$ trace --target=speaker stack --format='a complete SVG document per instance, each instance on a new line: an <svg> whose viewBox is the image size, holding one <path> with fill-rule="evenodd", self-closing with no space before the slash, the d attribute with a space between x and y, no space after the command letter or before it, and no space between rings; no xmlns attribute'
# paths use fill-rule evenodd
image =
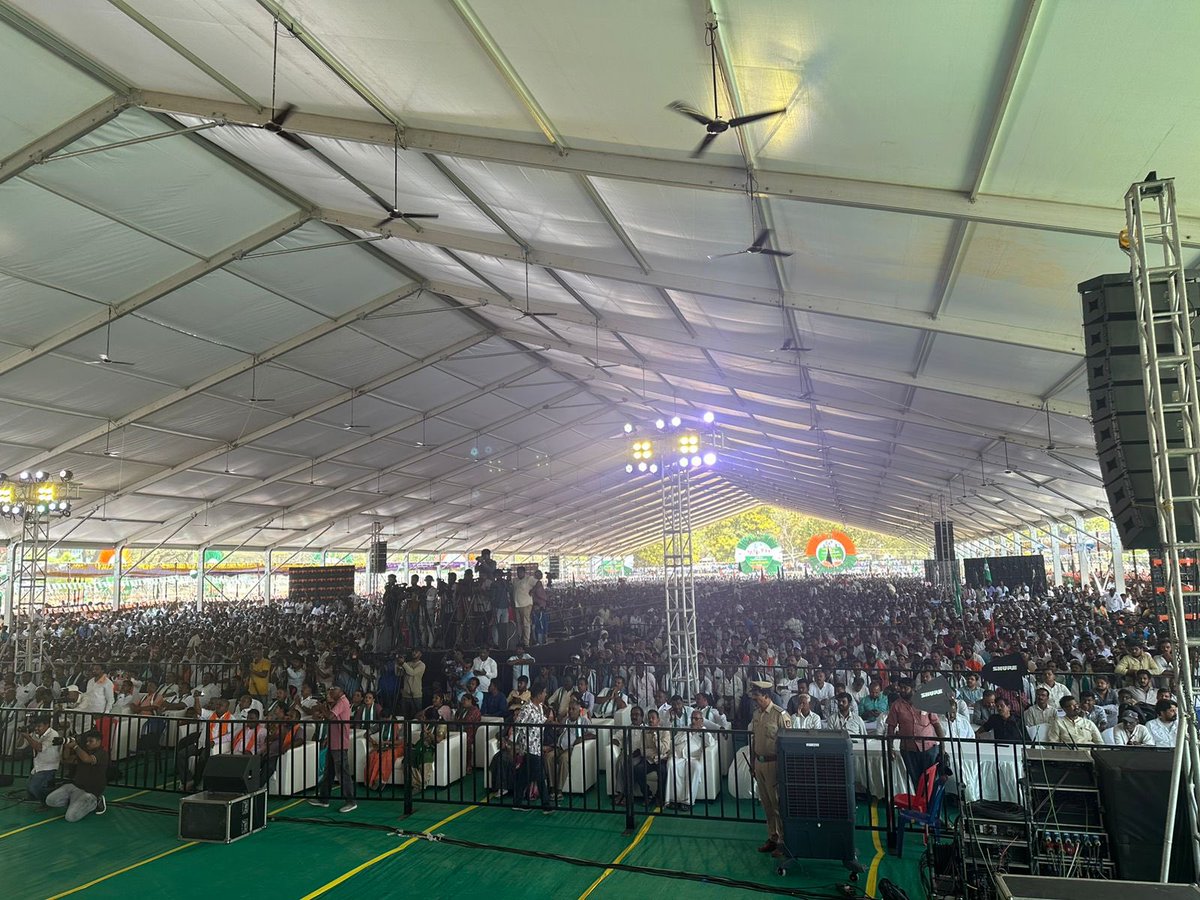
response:
<svg viewBox="0 0 1200 900"><path fill-rule="evenodd" d="M1157 549L1159 542L1149 430L1145 406L1144 373L1140 356L1135 297L1129 274L1098 276L1077 286L1082 298L1089 398L1097 451L1103 482L1122 544L1127 549ZM1194 542L1197 531L1187 508L1175 510L1179 541ZM1183 445L1182 420L1178 411L1165 413L1169 448ZM1174 493L1187 494L1186 459L1180 457L1171 464ZM1166 281L1152 282L1152 301L1155 308L1166 309ZM1169 354L1172 349L1168 325L1155 332L1160 352ZM1188 281L1189 301L1196 302L1196 281ZM1167 383L1165 402L1176 399Z"/></svg>
<svg viewBox="0 0 1200 900"><path fill-rule="evenodd" d="M374 574L381 574L387 571L387 543L382 541L378 541L371 544L369 556L368 567L369 571Z"/></svg>

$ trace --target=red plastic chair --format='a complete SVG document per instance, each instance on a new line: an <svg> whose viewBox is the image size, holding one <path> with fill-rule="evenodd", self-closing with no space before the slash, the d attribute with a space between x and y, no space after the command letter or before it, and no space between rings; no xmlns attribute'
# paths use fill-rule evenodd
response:
<svg viewBox="0 0 1200 900"><path fill-rule="evenodd" d="M928 811L933 792L937 782L938 765L936 762L923 772L920 777L914 794L898 794L893 797L893 805L898 809L924 813Z"/></svg>

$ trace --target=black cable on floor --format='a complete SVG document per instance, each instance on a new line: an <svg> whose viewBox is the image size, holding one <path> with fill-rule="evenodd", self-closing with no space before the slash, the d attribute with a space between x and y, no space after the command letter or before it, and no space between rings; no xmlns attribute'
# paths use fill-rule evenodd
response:
<svg viewBox="0 0 1200 900"><path fill-rule="evenodd" d="M272 823L290 823L330 827L377 831L401 838L415 838L435 843L475 850L487 850L559 862L585 868L606 869L656 877L669 878L811 900L846 900L847 893L819 893L797 888L761 884L722 876L592 860L537 850L476 842L423 831L412 831L388 825L350 820L289 816L271 818ZM135 803L123 803L121 808L175 816L178 810ZM855 887L853 897L862 894Z"/></svg>

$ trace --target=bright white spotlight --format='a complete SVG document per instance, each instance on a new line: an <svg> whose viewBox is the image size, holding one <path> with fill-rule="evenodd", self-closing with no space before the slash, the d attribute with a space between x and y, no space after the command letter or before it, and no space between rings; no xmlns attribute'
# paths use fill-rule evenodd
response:
<svg viewBox="0 0 1200 900"><path fill-rule="evenodd" d="M643 472L643 473L647 471L647 463L644 462L640 462L637 467L639 472Z"/></svg>
<svg viewBox="0 0 1200 900"><path fill-rule="evenodd" d="M703 416L703 421L707 424L712 424L715 419L715 415L710 411L706 411Z"/></svg>
<svg viewBox="0 0 1200 900"><path fill-rule="evenodd" d="M37 470L34 474L34 480L39 482L46 480L46 473L41 470Z"/></svg>
<svg viewBox="0 0 1200 900"><path fill-rule="evenodd" d="M706 452L703 457L703 463L707 466L711 466L715 465L717 458L716 454L712 452Z"/></svg>
<svg viewBox="0 0 1200 900"><path fill-rule="evenodd" d="M658 471L658 467L657 463L651 463L649 467L649 472L652 474L656 474Z"/></svg>
<svg viewBox="0 0 1200 900"><path fill-rule="evenodd" d="M59 472L59 478L64 481L70 481L73 477L73 472L68 469L64 469Z"/></svg>
<svg viewBox="0 0 1200 900"><path fill-rule="evenodd" d="M632 433L633 429L632 423L626 422L623 426L623 431L627 434Z"/></svg>
<svg viewBox="0 0 1200 900"><path fill-rule="evenodd" d="M686 469L689 464L689 459L686 457L680 457L679 462L679 466Z"/></svg>
<svg viewBox="0 0 1200 900"><path fill-rule="evenodd" d="M695 455L691 457L690 463L693 467L697 467L701 465L702 459L699 455Z"/></svg>
<svg viewBox="0 0 1200 900"><path fill-rule="evenodd" d="M673 427L679 427L681 424L681 419L677 414L671 418L670 423Z"/></svg>
<svg viewBox="0 0 1200 900"><path fill-rule="evenodd" d="M57 509L57 502L51 501L48 505L48 509L52 512Z"/></svg>
<svg viewBox="0 0 1200 900"><path fill-rule="evenodd" d="M36 507L36 511L39 513L43 513L47 512L47 508L45 504L39 503Z"/></svg>
<svg viewBox="0 0 1200 900"><path fill-rule="evenodd" d="M632 473L634 468L632 463L627 463L625 467L625 471L628 473Z"/></svg>
<svg viewBox="0 0 1200 900"><path fill-rule="evenodd" d="M665 421L661 418L660 418L655 421L655 425L657 429L662 430L666 425Z"/></svg>
<svg viewBox="0 0 1200 900"><path fill-rule="evenodd" d="M29 481L31 476L30 477L30 472L26 471L22 471L18 477L20 481Z"/></svg>

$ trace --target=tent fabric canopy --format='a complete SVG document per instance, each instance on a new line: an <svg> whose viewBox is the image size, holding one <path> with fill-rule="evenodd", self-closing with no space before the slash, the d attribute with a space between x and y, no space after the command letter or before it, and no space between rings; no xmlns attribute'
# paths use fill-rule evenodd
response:
<svg viewBox="0 0 1200 900"><path fill-rule="evenodd" d="M1200 129L1188 102L1157 105L1155 83L1195 90L1173 67L1200 32L1200 8L1177 3L1170 33L1130 27L1144 3L1096 15L1090 3L710 4L717 21L718 102L724 116L787 106L786 113L720 136L700 160L689 159L703 129L664 107L679 97L712 108L703 3L314 0L1 0L0 66L7 87L0 115L0 470L70 467L83 484L75 515L52 531L69 542L300 548L360 545L378 521L393 542L432 551L488 545L508 551L619 552L656 539L662 510L656 478L626 476L626 423L715 412L724 445L718 465L693 476L695 525L770 501L853 525L926 539L923 522L948 515L965 538L1106 508L1089 421L1076 282L1128 266L1116 242L1124 189L1150 165L1179 179L1187 225L1200 225L1195 148ZM737 254L763 227L787 257ZM1134 79L1095 48L1121 45L1140 67ZM294 103L287 140L266 128L275 108ZM438 219L384 218L389 206ZM102 352L134 366L93 364Z"/></svg>

